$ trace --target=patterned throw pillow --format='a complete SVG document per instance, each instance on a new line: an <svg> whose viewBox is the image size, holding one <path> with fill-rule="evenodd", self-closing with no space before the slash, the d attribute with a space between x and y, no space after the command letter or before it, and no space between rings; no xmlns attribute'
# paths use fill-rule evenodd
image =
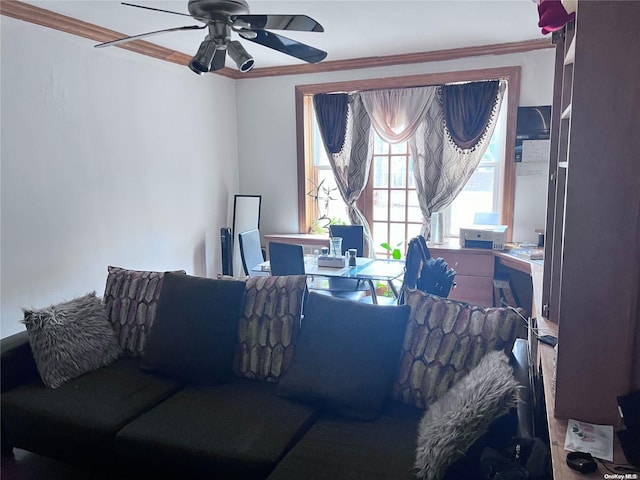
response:
<svg viewBox="0 0 640 480"><path fill-rule="evenodd" d="M24 315L23 323L25 324L34 358L43 383L50 388L56 388L69 380L106 365L117 359L121 352L112 328L108 321L101 299L93 292L82 297L38 310L23 309Z"/></svg>
<svg viewBox="0 0 640 480"><path fill-rule="evenodd" d="M298 276L262 276L241 278L245 283L245 304L238 330L238 342L236 346L233 369L236 375L254 379L277 382L281 376L290 367L295 341L298 337L303 301L306 290L306 275ZM232 277L220 277L226 279L232 279Z"/></svg>
<svg viewBox="0 0 640 480"><path fill-rule="evenodd" d="M403 343L400 368L394 387L394 397L402 402L422 408L426 408L445 393L455 383L471 371L486 353L493 350L502 350L509 355L519 331L522 320L517 312L508 308L486 308L445 299L416 290L406 289L404 302L412 308Z"/></svg>
<svg viewBox="0 0 640 480"><path fill-rule="evenodd" d="M107 312L108 318L112 325L120 345L126 354L133 356L143 356L148 335L156 317L156 306L163 282L164 272L127 270L119 267L109 266L103 301ZM185 274L184 269L174 272Z"/></svg>

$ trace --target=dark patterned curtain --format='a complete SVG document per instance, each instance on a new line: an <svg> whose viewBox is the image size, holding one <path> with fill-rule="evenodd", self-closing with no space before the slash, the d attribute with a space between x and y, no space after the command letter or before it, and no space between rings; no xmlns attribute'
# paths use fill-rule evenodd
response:
<svg viewBox="0 0 640 480"><path fill-rule="evenodd" d="M323 142L327 151L331 154L340 152L343 146L345 138L347 120L348 104L348 94L343 93L337 94L316 94L313 98L315 112Z"/></svg>
<svg viewBox="0 0 640 480"><path fill-rule="evenodd" d="M427 237L430 231L431 215L435 212L440 212L452 202L467 182L477 167L488 146L495 127L506 84L498 82L498 89L488 110L486 125L474 129L481 132L476 143L469 148L462 148L453 141L453 136L448 130L445 118L444 86L439 90L438 101L432 102L416 133L409 141L410 151L413 159L414 177L419 204L423 215L421 234Z"/></svg>
<svg viewBox="0 0 640 480"><path fill-rule="evenodd" d="M443 85L442 90L442 99L447 129L451 138L459 148L464 150L473 149L480 141L485 134L495 105L499 89L499 81L492 81L476 82L461 84Z"/></svg>
<svg viewBox="0 0 640 480"><path fill-rule="evenodd" d="M373 145L373 137L370 121L359 95L337 94L319 94L314 96L314 105L318 122L324 122L326 134L321 129L323 141L336 182L340 194L347 207L350 220L353 225L363 225L365 244L370 256L373 254L372 242L370 228L366 219L362 212L357 208L356 203L366 185L368 179Z"/></svg>

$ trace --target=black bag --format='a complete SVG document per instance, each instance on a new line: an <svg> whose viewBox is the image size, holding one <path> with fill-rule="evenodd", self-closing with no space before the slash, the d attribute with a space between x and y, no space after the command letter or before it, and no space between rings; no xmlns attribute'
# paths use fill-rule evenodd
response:
<svg viewBox="0 0 640 480"><path fill-rule="evenodd" d="M492 480L544 480L552 478L550 450L544 442L537 438L523 438L519 437L513 439L506 451L501 452L489 447L484 449L480 458L480 468L485 478Z"/></svg>

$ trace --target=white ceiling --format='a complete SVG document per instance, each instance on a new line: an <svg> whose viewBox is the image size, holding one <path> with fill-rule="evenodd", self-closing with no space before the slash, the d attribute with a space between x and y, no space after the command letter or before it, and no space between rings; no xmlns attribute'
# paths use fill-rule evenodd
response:
<svg viewBox="0 0 640 480"><path fill-rule="evenodd" d="M524 41L543 38L538 25L537 5L531 0L411 0L407 1L357 0L280 0L249 0L252 14L268 13L306 14L322 23L325 33L289 32L275 32L327 51L327 61L434 51L446 49ZM186 17L125 6L115 0L27 0L25 2L119 32L126 36L179 26L201 24ZM207 30L173 32L151 37L144 40L190 55L194 55ZM256 60L256 68L302 64L299 60L248 41L243 41L244 46ZM187 13L187 0L127 1L131 3L178 12Z"/></svg>

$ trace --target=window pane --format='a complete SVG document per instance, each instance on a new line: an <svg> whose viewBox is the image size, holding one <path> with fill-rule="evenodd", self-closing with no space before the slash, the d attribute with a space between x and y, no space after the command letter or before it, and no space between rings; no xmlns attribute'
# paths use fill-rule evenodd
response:
<svg viewBox="0 0 640 480"><path fill-rule="evenodd" d="M408 151L408 143L406 142L400 142L402 143L392 144L390 146L390 150L392 154L406 154Z"/></svg>
<svg viewBox="0 0 640 480"><path fill-rule="evenodd" d="M421 230L421 224L408 224L407 227L407 241L410 239L419 235Z"/></svg>
<svg viewBox="0 0 640 480"><path fill-rule="evenodd" d="M399 248L404 254L405 250L405 243L406 239L405 228L405 224L399 223L390 223L390 237L389 242L392 248Z"/></svg>
<svg viewBox="0 0 640 480"><path fill-rule="evenodd" d="M408 216L407 220L413 222L422 222L423 218L422 213L419 206L417 193L416 190L408 190Z"/></svg>
<svg viewBox="0 0 640 480"><path fill-rule="evenodd" d="M387 154L389 150L388 145L376 134L374 134L374 153L377 154Z"/></svg>
<svg viewBox="0 0 640 480"><path fill-rule="evenodd" d="M375 253L381 253L385 251L380 247L381 243L389 241L388 240L387 223L378 222L374 222L372 228L373 246Z"/></svg>
<svg viewBox="0 0 640 480"><path fill-rule="evenodd" d="M478 167L465 187L451 205L450 231L452 235L459 235L459 227L472 224L475 213L482 212L489 212L493 211L494 199L493 185L494 173L493 167Z"/></svg>
<svg viewBox="0 0 640 480"><path fill-rule="evenodd" d="M389 180L388 161L387 157L374 156L373 161L374 174L373 185L374 187L378 187L387 188L389 185Z"/></svg>
<svg viewBox="0 0 640 480"><path fill-rule="evenodd" d="M388 221L388 191L384 190L373 190L373 221Z"/></svg>
<svg viewBox="0 0 640 480"><path fill-rule="evenodd" d="M317 218L324 216L345 222L348 218L346 207L337 188L334 176L331 169L318 169L318 184L322 183L320 189L318 201L316 205L317 209Z"/></svg>
<svg viewBox="0 0 640 480"><path fill-rule="evenodd" d="M415 183L413 171L413 158L409 157L408 176L408 188L415 188Z"/></svg>
<svg viewBox="0 0 640 480"><path fill-rule="evenodd" d="M406 157L391 157L391 188L406 188Z"/></svg>
<svg viewBox="0 0 640 480"><path fill-rule="evenodd" d="M406 219L405 213L406 203L406 195L404 190L396 191L398 190L392 190L390 193L390 201L391 205L390 212L390 221L399 221L404 222Z"/></svg>

